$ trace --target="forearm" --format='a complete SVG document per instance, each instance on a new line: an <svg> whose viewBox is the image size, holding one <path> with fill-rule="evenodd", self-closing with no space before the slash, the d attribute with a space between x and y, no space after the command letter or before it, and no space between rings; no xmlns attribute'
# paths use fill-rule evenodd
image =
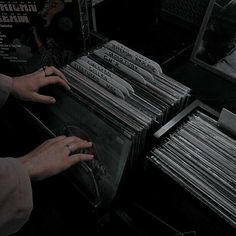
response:
<svg viewBox="0 0 236 236"><path fill-rule="evenodd" d="M0 75L0 109L3 106L6 101L8 97L11 92L12 88L12 78L8 76L1 74Z"/></svg>
<svg viewBox="0 0 236 236"><path fill-rule="evenodd" d="M13 158L0 158L0 212L0 235L4 235L3 236L11 234L17 231L25 224L29 217L33 207L32 194L30 179L27 172L24 167L17 159Z"/></svg>

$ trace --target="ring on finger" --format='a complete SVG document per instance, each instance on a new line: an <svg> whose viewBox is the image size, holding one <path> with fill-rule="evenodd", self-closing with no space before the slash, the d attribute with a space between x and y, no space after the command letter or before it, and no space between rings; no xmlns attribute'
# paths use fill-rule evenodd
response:
<svg viewBox="0 0 236 236"><path fill-rule="evenodd" d="M46 74L46 72L47 66L43 66L43 69L45 77L49 76Z"/></svg>
<svg viewBox="0 0 236 236"><path fill-rule="evenodd" d="M64 145L66 146L69 152L69 155L72 154L73 151L71 146L68 144Z"/></svg>

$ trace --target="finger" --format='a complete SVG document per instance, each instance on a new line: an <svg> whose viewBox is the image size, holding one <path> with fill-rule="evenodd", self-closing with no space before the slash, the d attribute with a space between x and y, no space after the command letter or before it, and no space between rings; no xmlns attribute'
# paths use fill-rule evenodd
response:
<svg viewBox="0 0 236 236"><path fill-rule="evenodd" d="M70 88L66 81L57 76L49 76L45 78L46 79L41 80L41 87L42 87L52 84L58 84L65 88L66 90L70 90Z"/></svg>
<svg viewBox="0 0 236 236"><path fill-rule="evenodd" d="M92 142L89 142L85 140L79 138L75 136L72 136L68 137L64 140L61 141L60 144L61 145L65 147L67 149L68 155L73 154L74 154L79 150L83 148L91 148L93 146Z"/></svg>
<svg viewBox="0 0 236 236"><path fill-rule="evenodd" d="M69 159L69 160L70 165L73 165L81 161L83 161L92 160L94 157L94 155L90 154L73 154L75 155L71 155Z"/></svg>
<svg viewBox="0 0 236 236"><path fill-rule="evenodd" d="M43 95L40 94L35 92L32 96L32 101L45 104L52 104L56 102L56 99L54 97Z"/></svg>
<svg viewBox="0 0 236 236"><path fill-rule="evenodd" d="M42 69L43 70L39 72L40 74L40 76L36 75L38 77L36 78L45 79L46 77L46 75L44 70Z"/></svg>
<svg viewBox="0 0 236 236"><path fill-rule="evenodd" d="M38 70L32 73L32 75L34 75L38 77L38 76L40 72L40 78L45 77L45 71L46 67L43 67ZM30 73L29 75L31 75Z"/></svg>
<svg viewBox="0 0 236 236"><path fill-rule="evenodd" d="M44 149L45 147L46 146L51 146L57 144L59 142L60 142L66 138L66 136L61 135L63 136L58 136L54 138L51 138L47 140L43 143L41 145Z"/></svg>
<svg viewBox="0 0 236 236"><path fill-rule="evenodd" d="M69 145L73 143L79 142L86 143L84 142L88 143L88 141L87 141L75 136L71 136L67 137L65 140L61 141L63 142L63 145Z"/></svg>
<svg viewBox="0 0 236 236"><path fill-rule="evenodd" d="M74 152L81 150L79 149L87 148L91 148L93 144L91 143L93 142L82 141L78 141L80 142L74 142L70 144L67 145L69 148L71 152L72 153L76 153Z"/></svg>
<svg viewBox="0 0 236 236"><path fill-rule="evenodd" d="M66 79L63 73L59 70L53 66L49 66L51 67L46 67L45 71L46 73L46 75L54 75L52 74L59 76L61 79L66 80Z"/></svg>

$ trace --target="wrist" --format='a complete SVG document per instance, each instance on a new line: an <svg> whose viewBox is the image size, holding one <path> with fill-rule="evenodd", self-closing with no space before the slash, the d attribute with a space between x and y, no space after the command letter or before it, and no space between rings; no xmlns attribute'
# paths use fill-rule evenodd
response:
<svg viewBox="0 0 236 236"><path fill-rule="evenodd" d="M26 170L30 178L31 179L33 179L34 178L33 169L32 163L30 162L28 157L26 156L25 156L18 158L18 159L24 167Z"/></svg>
<svg viewBox="0 0 236 236"><path fill-rule="evenodd" d="M11 93L11 92L13 88L13 78L9 76L2 74L0 74L0 90L4 91L7 94Z"/></svg>
<svg viewBox="0 0 236 236"><path fill-rule="evenodd" d="M11 88L11 92L10 92L12 96L16 97L17 98L18 97L17 94L16 90L17 92L16 85L16 77L12 77L12 83Z"/></svg>

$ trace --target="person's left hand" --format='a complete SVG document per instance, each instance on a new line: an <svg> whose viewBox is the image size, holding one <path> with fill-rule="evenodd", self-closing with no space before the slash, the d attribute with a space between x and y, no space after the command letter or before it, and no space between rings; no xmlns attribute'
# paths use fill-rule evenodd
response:
<svg viewBox="0 0 236 236"><path fill-rule="evenodd" d="M48 85L53 84L58 84L60 85L67 90L71 90L67 82L63 73L53 66L49 66L51 67L45 67L33 73L13 78L13 83L12 90L11 94L15 97L25 101L30 101L48 104L55 103L56 101L54 97L43 95L38 93L39 89Z"/></svg>

